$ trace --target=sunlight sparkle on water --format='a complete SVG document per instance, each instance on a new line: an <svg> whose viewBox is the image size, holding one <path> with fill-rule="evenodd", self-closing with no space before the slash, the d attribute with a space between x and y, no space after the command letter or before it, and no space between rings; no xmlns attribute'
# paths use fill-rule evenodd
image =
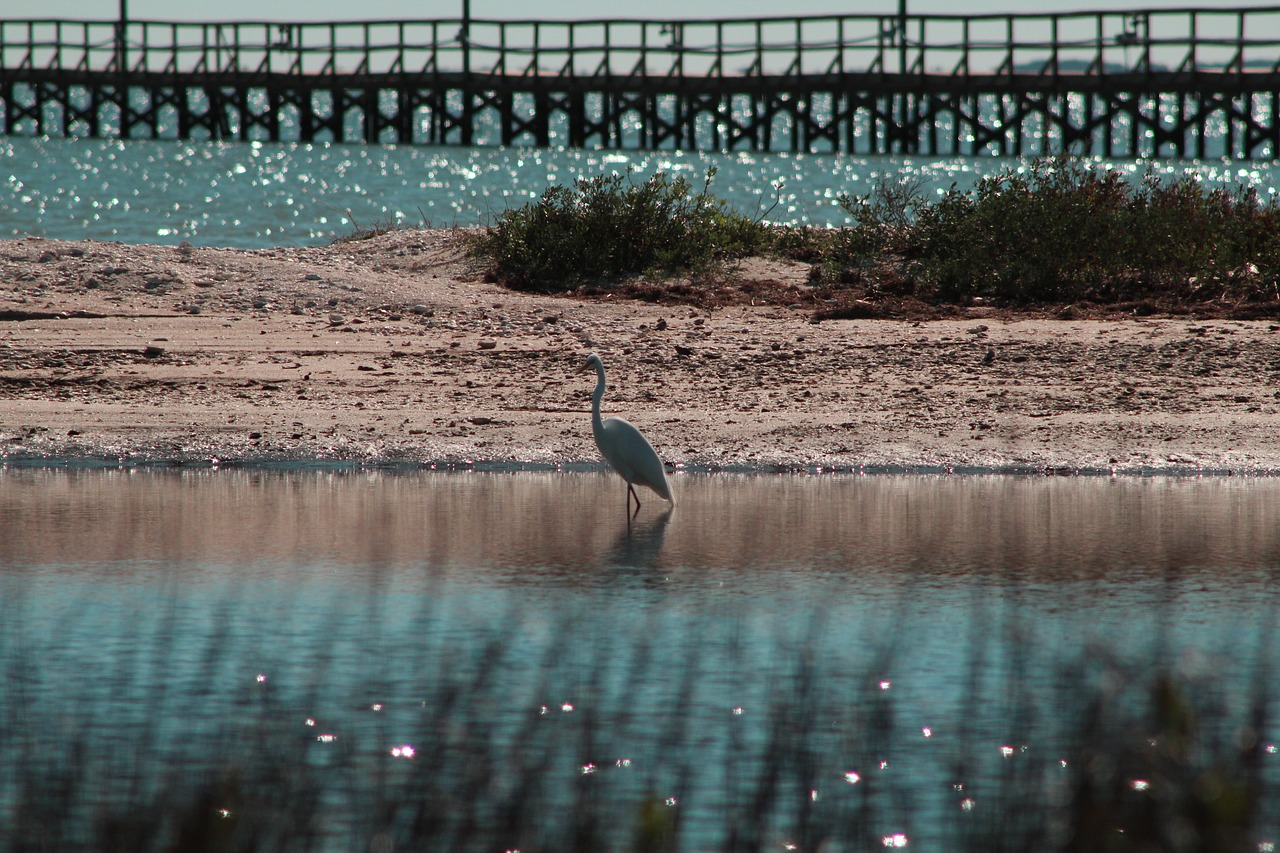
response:
<svg viewBox="0 0 1280 853"><path fill-rule="evenodd" d="M908 846L908 839L906 835L901 833L897 833L889 836L885 836L882 840L884 847L891 848L902 848Z"/></svg>

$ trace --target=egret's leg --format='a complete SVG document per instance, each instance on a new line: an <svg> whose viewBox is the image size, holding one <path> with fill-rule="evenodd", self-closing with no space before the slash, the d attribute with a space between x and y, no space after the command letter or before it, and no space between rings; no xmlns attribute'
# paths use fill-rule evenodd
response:
<svg viewBox="0 0 1280 853"><path fill-rule="evenodd" d="M628 483L628 498L627 505L629 513L628 518L638 515L640 508L640 500L631 483ZM630 512L630 503L632 498L635 498L636 507L634 512Z"/></svg>

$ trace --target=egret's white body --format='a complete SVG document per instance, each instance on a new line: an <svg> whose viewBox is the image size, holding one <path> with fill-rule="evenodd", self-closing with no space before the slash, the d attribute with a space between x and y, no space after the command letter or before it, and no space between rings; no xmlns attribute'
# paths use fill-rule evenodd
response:
<svg viewBox="0 0 1280 853"><path fill-rule="evenodd" d="M651 445L638 428L626 420L618 417L601 418L600 407L606 384L603 363L597 354L590 354L582 370L595 369L597 376L597 384L592 396L592 423L595 442L603 458L628 483L628 511L631 499L635 499L637 513L641 502L633 486L640 485L647 487L674 506L676 502L662 462Z"/></svg>

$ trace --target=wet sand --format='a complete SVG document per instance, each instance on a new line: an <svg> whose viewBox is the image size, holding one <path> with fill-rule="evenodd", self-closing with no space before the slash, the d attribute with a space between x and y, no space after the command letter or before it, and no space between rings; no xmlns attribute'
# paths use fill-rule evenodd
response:
<svg viewBox="0 0 1280 853"><path fill-rule="evenodd" d="M1280 472L1280 326L1274 322L1153 318L1074 320L1009 316L975 307L961 320L812 320L811 309L743 304L711 310L605 298L575 299L516 293L485 282L454 231L399 231L366 241L322 247L239 250L26 239L0 241L0 460L87 459L185 463L344 460L373 464L556 465L598 461L588 422L593 376L574 372L591 350L601 353L609 373L603 411L635 421L668 463L704 469L923 469ZM729 274L744 281L804 287L807 266L755 259Z"/></svg>

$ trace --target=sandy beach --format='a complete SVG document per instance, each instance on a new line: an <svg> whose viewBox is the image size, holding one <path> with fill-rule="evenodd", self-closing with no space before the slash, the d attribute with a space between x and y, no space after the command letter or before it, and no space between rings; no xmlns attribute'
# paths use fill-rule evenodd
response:
<svg viewBox="0 0 1280 853"><path fill-rule="evenodd" d="M1162 318L1060 319L971 308L964 317L941 320L814 320L808 307L741 304L712 309L611 298L562 298L512 292L486 282L454 230L409 230L334 246L243 250L24 239L0 241L0 460L78 459L184 463L349 460L372 464L555 465L598 461L588 422L593 376L575 372L590 351L601 353L609 374L604 413L625 416L643 429L667 463L699 469L975 469L979 470L1268 473L1280 470L1280 327L1275 322ZM745 285L804 288L809 274L806 265L752 259L726 274Z"/></svg>

